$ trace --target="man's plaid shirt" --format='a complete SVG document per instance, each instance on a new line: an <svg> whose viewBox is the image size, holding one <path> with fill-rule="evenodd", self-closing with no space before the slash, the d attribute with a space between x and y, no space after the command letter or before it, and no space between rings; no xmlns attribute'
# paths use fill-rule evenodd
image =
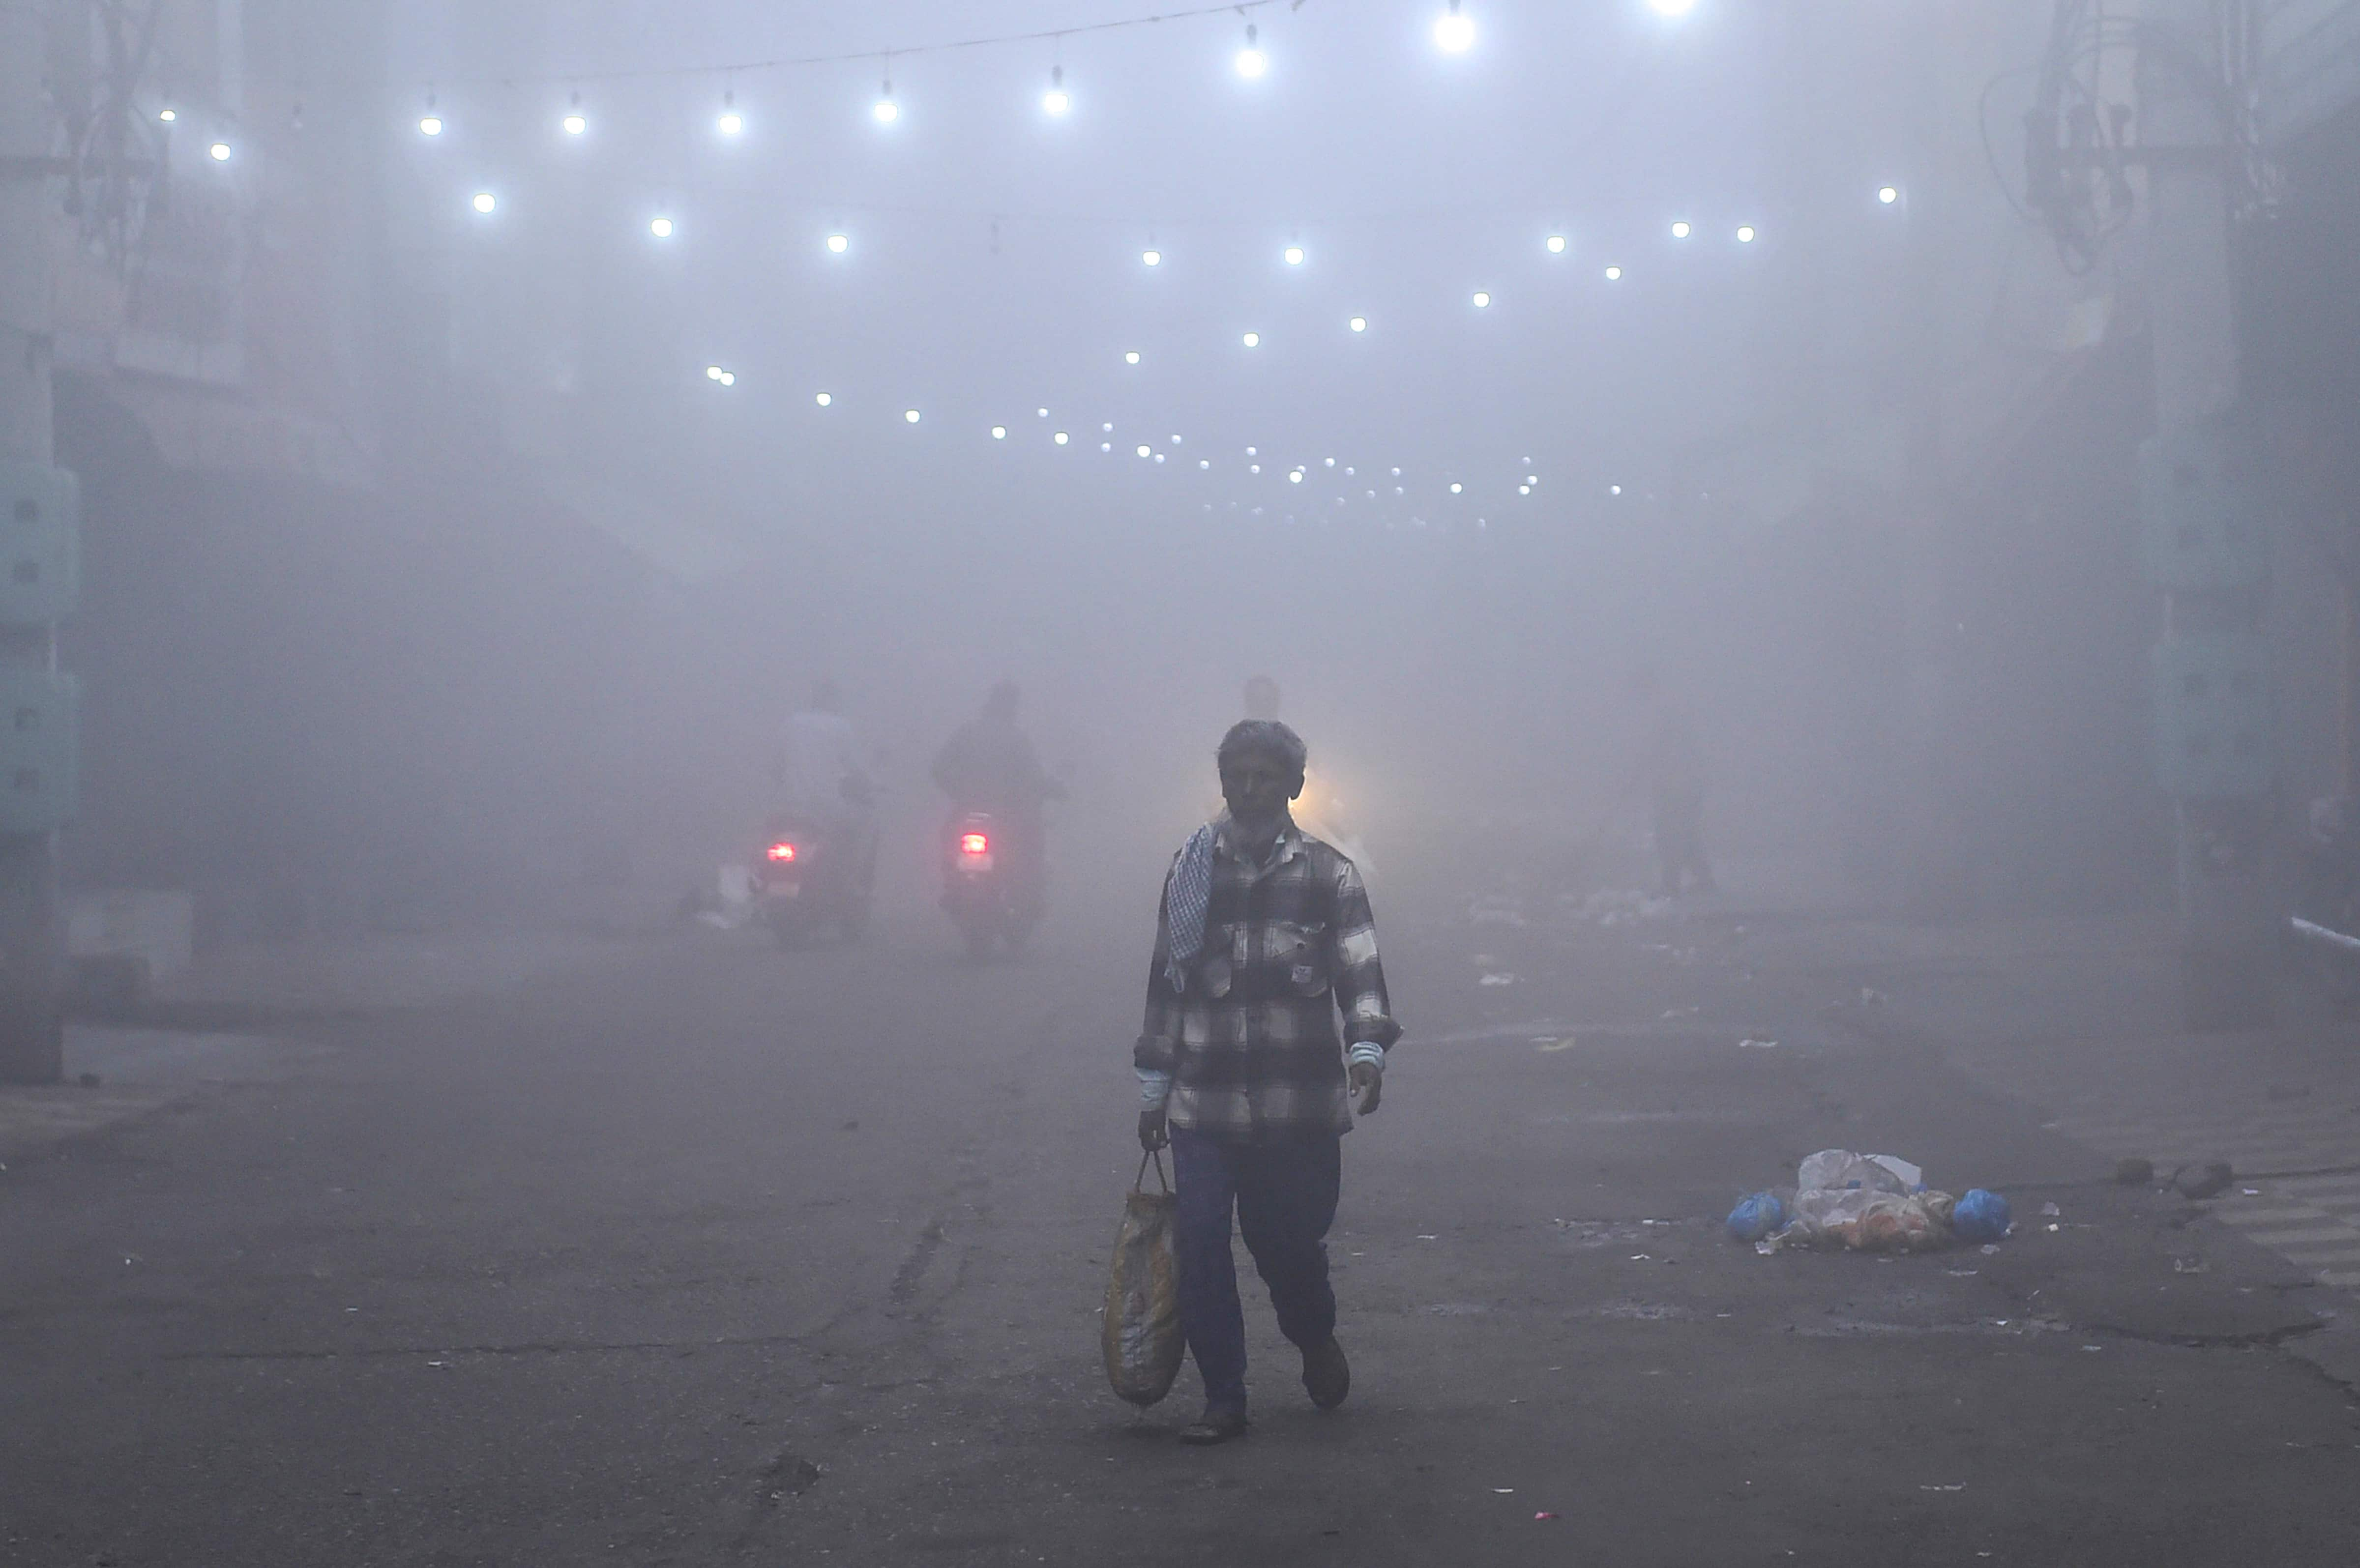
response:
<svg viewBox="0 0 2360 1568"><path fill-rule="evenodd" d="M1134 1066L1174 1077L1167 1110L1172 1125L1225 1139L1256 1141L1341 1134L1352 1126L1343 1055L1346 1040L1391 1048L1402 1031L1391 1014L1368 896L1351 860L1289 822L1261 866L1232 851L1224 816L1217 835L1204 948L1176 992L1166 975L1170 934L1163 903L1150 970L1143 1031L1134 1051Z"/></svg>

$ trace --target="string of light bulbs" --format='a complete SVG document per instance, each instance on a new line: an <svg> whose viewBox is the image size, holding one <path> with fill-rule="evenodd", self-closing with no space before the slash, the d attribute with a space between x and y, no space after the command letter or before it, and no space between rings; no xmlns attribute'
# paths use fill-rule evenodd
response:
<svg viewBox="0 0 2360 1568"><path fill-rule="evenodd" d="M1338 484L1344 492L1324 498L1321 510L1399 505L1412 509L1411 522L1421 528L1432 521L1420 508L1456 508L1445 520L1462 520L1466 509L1483 508L1472 518L1477 528L1488 528L1491 508L1528 501L1545 488L1534 458L1524 455L1506 479L1479 479L1448 465L1417 474L1399 464L1372 464L1365 475L1358 463L1331 455L1290 462L1274 461L1260 442L1206 455L1181 432L1164 433L1166 424L1142 423L1150 439L1142 441L1112 420L1054 420L1049 406L1033 408L1034 446L1053 453L1087 454L1094 441L1098 454L1125 468L1142 463L1178 474L1258 482L1281 506L1305 507L1313 493ZM807 405L817 414L869 420L880 430L931 430L940 424L921 407L881 400L852 406L830 390L818 390ZM1026 447L1016 425L1003 419L989 424L959 425L978 448ZM715 363L704 371L705 380L724 388L737 386L737 371ZM1228 509L1262 517L1269 508L1248 498L1228 500ZM1630 494L1614 481L1594 486L1611 503ZM1199 503L1207 513L1218 509L1218 502Z"/></svg>
<svg viewBox="0 0 2360 1568"><path fill-rule="evenodd" d="M1046 89L1038 102L1042 114L1061 119L1076 107L1065 76L1062 45L1066 38L1226 15L1244 18L1243 38L1229 60L1231 71L1243 83L1262 82L1273 66L1253 16L1282 0L1244 0L1075 27L980 37L916 46L683 66L632 67L615 71L454 76L447 80L460 88L563 86L567 93L555 127L565 141L594 141L592 113L585 99L585 87L644 80L719 78L725 83L712 127L726 141L745 136L750 121L736 87L740 79L793 69L875 62L880 66L880 89L868 115L882 130L903 120L891 76L892 60L1006 46L1049 44L1053 52ZM1433 44L1445 56L1467 55L1478 41L1477 22L1461 0L1448 0L1430 26ZM1742 247L1754 246L1764 232L1757 220L1705 224L1680 216L1656 231L1683 245L1713 234ZM421 138L438 144L457 128L431 88L414 125ZM683 241L686 214L668 209L643 216L645 236L659 245ZM1504 500L1511 484L1518 499L1530 498L1542 484L1528 458L1515 477L1477 486ZM1271 466L1270 482L1297 488L1338 463L1327 457L1318 470L1306 463ZM1167 447L1152 441L1131 446L1136 461L1173 467L1183 438L1174 433ZM508 204L499 191L483 188L467 196L469 209L482 221L503 215ZM852 258L856 248L852 231L837 225L820 240L830 258ZM1363 486L1361 501L1408 496L1401 467L1388 465L1393 485ZM1538 237L1548 257L1570 257L1577 250L1569 233L1551 229ZM705 381L724 392L738 386L739 369L718 362L705 367ZM1673 19L1692 11L1696 0L1628 0ZM1162 268L1171 255L1158 234L1137 254L1143 268ZM1292 270L1311 264L1310 248L1292 241L1279 251L1280 265ZM1494 309L1494 290L1480 287L1462 295L1463 308L1480 313ZM1609 286L1625 280L1623 261L1601 257L1593 276ZM1230 328L1237 349L1251 354L1264 346L1261 330ZM1447 492L1432 481L1431 497L1468 500L1469 479L1449 478ZM1070 428L1049 432L1050 451L1087 450ZM906 405L891 417L903 429L927 428L923 408ZM1343 332L1358 339L1372 330L1367 313L1343 315ZM1248 479L1266 478L1258 446L1247 446L1243 467ZM1889 210L1900 206L1900 187L1885 183L1873 191L1876 203ZM227 138L212 142L207 151L216 165L231 163L236 149ZM1099 455L1118 456L1112 422L1099 420ZM839 406L835 393L818 389L808 406L819 411ZM988 427L991 442L1010 441L1012 428L1004 422ZM1126 348L1120 357L1126 367L1142 365L1142 351ZM1213 457L1195 456L1195 473L1216 472ZM1333 505L1349 507L1353 498L1338 494ZM169 123L178 116L169 104L159 116ZM1617 483L1604 487L1612 497L1624 493ZM1345 464L1342 477L1355 477L1355 465ZM1113 219L1040 220L1114 223Z"/></svg>

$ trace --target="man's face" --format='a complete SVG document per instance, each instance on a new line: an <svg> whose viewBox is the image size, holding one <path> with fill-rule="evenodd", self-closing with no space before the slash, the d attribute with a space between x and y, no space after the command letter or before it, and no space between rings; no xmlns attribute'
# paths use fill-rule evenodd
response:
<svg viewBox="0 0 2360 1568"><path fill-rule="evenodd" d="M1233 818L1246 823L1267 822L1277 818L1303 789L1303 777L1284 757L1266 749L1248 748L1222 759L1219 768L1223 795Z"/></svg>

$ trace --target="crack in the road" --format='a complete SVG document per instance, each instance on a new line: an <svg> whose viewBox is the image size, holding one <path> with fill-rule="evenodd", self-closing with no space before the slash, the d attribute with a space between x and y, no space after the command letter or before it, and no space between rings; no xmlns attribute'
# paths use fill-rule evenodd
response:
<svg viewBox="0 0 2360 1568"><path fill-rule="evenodd" d="M946 1236L943 1220L938 1217L929 1221L894 1276L889 1287L888 1297L897 1306L907 1305L914 1297L925 1271Z"/></svg>
<svg viewBox="0 0 2360 1568"><path fill-rule="evenodd" d="M2202 1334L2132 1329L2110 1323L2092 1322L2077 1325L2082 1332L2106 1335L2133 1342L2196 1349L2231 1349L2276 1348L2292 1340L2322 1331L2327 1325L2320 1322L2289 1324L2238 1334Z"/></svg>

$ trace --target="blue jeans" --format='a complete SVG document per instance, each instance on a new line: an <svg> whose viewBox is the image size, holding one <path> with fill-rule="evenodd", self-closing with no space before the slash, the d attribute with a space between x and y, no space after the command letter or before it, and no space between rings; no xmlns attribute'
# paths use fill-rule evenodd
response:
<svg viewBox="0 0 2360 1568"><path fill-rule="evenodd" d="M1281 1331L1293 1345L1308 1349L1332 1338L1337 1317L1325 1241L1338 1203L1341 1140L1332 1136L1266 1144L1227 1143L1176 1127L1170 1131L1177 1200L1175 1238L1181 1325L1204 1382L1207 1405L1242 1409L1246 1403L1244 1323L1230 1242L1232 1214L1273 1300Z"/></svg>

